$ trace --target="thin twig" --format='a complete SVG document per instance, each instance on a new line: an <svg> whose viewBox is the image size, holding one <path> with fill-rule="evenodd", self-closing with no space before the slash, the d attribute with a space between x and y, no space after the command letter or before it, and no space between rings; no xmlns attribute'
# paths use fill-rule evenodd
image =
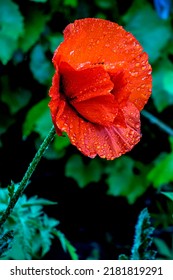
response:
<svg viewBox="0 0 173 280"><path fill-rule="evenodd" d="M162 130L171 136L173 136L173 129L163 122L150 113L144 110L140 113L145 117L152 123L156 125Z"/></svg>

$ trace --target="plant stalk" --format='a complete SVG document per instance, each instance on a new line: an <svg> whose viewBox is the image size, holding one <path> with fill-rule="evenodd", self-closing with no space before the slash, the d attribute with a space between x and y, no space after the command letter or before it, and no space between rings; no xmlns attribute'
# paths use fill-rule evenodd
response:
<svg viewBox="0 0 173 280"><path fill-rule="evenodd" d="M147 111L144 110L140 113L152 123L156 125L163 131L167 133L168 135L173 136L173 129L163 122Z"/></svg>
<svg viewBox="0 0 173 280"><path fill-rule="evenodd" d="M9 203L6 209L2 215L0 219L0 227L4 224L10 215L14 208L18 200L23 193L33 173L42 157L49 145L53 139L55 135L55 130L53 125L47 136L44 140L42 144L40 145L39 149L35 155L32 161L29 165L28 168L17 189L11 198Z"/></svg>

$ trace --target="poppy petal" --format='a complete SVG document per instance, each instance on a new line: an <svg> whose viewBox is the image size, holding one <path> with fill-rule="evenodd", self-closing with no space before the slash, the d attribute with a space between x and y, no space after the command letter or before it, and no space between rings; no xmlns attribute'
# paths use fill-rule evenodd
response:
<svg viewBox="0 0 173 280"><path fill-rule="evenodd" d="M105 20L93 18L85 18L87 19L77 20L73 23L69 24L64 31L64 40L55 52L53 59L55 65L60 63L61 61L65 61L69 63L72 67L76 68L80 67L81 63L85 63L87 62L91 64L108 63L112 63L118 65L122 65L130 61L137 56L141 54L142 48L138 42L132 34L126 31L122 27L115 23Z"/></svg>
<svg viewBox="0 0 173 280"><path fill-rule="evenodd" d="M104 65L107 71L114 69L115 73L123 70L126 85L119 95L123 96L129 93L129 100L134 103L139 110L143 108L151 94L151 67L148 61L148 57L146 53L144 53L142 47L133 35L125 30L117 24L107 20L92 18L85 18L87 19L77 20L66 27L64 31L64 42L62 42L55 52L53 60L55 67L60 64L60 62L64 61L70 64L74 69L78 69L88 65Z"/></svg>
<svg viewBox="0 0 173 280"><path fill-rule="evenodd" d="M71 103L79 114L83 117L88 121L92 122L92 123L104 125L106 126L112 124L114 121L118 112L118 108L115 99L113 95L109 95L107 96L99 96L85 101L79 102L73 102Z"/></svg>
<svg viewBox="0 0 173 280"><path fill-rule="evenodd" d="M57 117L55 123L61 131L65 131L68 135L72 144L76 146L82 153L92 158L98 155L103 158L110 160L115 159L113 158L118 157L132 149L134 145L138 143L140 139L140 129L139 112L133 104L128 103L123 112L127 116L126 120L127 128L121 128L114 125L105 127L100 125L96 125L92 123L83 121L83 119L76 115L74 110L70 106L66 105L64 112L61 116Z"/></svg>
<svg viewBox="0 0 173 280"><path fill-rule="evenodd" d="M59 67L59 71L61 79L61 87L62 95L64 92L66 96L69 100L82 101L98 96L105 95L110 95L111 90L113 89L114 85L110 79L110 77L108 73L101 66L79 70L76 71L76 70L71 67L68 63L64 62L62 62Z"/></svg>
<svg viewBox="0 0 173 280"><path fill-rule="evenodd" d="M109 74L112 82L114 83L114 87L111 93L115 95L118 102L122 105L128 100L132 102L141 111L148 100L151 94L152 83L151 68L150 64L148 64L147 59L148 61L148 57L146 53L142 53L141 55L136 58L134 58L128 66L124 64L124 68L117 67L108 71Z"/></svg>

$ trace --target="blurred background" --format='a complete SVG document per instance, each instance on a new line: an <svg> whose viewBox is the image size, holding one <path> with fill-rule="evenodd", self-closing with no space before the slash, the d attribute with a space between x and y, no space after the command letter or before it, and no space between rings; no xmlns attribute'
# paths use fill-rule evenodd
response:
<svg viewBox="0 0 173 280"><path fill-rule="evenodd" d="M22 221L13 226L18 233L15 242L16 246L22 245L23 250L15 249L7 258L81 259L117 259L120 254L124 253L129 255L133 242L135 226L139 214L142 209L147 207L151 217L151 222L154 229L154 247L157 252L157 259L173 259L173 23L173 5L171 0L134 0L130 1L102 0L89 1L85 0L0 0L0 186L1 190L0 205L1 209L3 193L11 182L18 183L22 178L32 158L49 131L52 125L48 104L49 100L48 93L54 71L52 60L53 53L63 39L62 33L65 27L76 19L88 17L95 17L107 19L116 22L132 33L139 41L148 55L153 71L153 88L152 95L141 116L142 139L129 153L113 161L107 161L99 158L91 159L84 156L69 142L67 136L55 138L36 169L25 192L28 199L34 196L58 203L57 205L44 205L41 211L49 221L54 221L54 225L58 228L59 238L53 238L47 227L36 229L42 243L45 247L34 253L34 244L25 236L33 237L30 223L28 227L22 227ZM19 209L18 219L22 217Z"/></svg>

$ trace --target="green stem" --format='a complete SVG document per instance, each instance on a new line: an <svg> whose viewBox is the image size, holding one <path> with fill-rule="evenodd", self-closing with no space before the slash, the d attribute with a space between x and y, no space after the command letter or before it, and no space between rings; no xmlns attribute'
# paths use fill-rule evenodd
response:
<svg viewBox="0 0 173 280"><path fill-rule="evenodd" d="M0 227L4 224L10 215L18 200L22 194L26 187L32 175L43 155L46 150L53 139L55 135L55 132L54 127L53 125L47 136L41 145L39 149L35 155L27 170L16 191L10 200L9 204L8 204L7 208L2 215L0 219Z"/></svg>
<svg viewBox="0 0 173 280"><path fill-rule="evenodd" d="M171 136L173 136L173 129L163 122L161 121L150 113L144 110L140 113L145 117L152 123L156 125L162 130L164 131Z"/></svg>

